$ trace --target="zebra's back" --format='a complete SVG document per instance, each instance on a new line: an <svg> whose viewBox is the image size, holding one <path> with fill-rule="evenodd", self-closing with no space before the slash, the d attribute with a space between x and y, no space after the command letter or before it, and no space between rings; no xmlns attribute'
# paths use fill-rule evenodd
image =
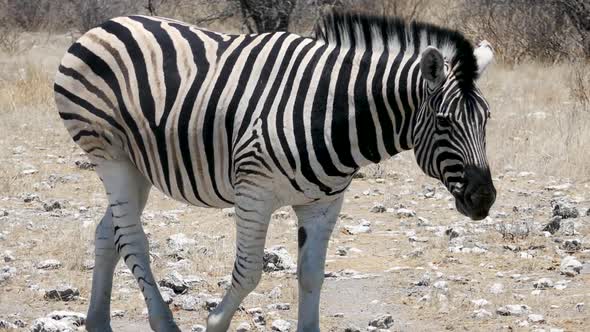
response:
<svg viewBox="0 0 590 332"><path fill-rule="evenodd" d="M214 33L171 20L133 16L112 19L86 33L68 50L61 63L55 82L56 100L60 114L74 140L94 159L116 159L129 158L141 172L158 188L171 197L197 205L216 206L232 205L233 195L229 171L232 162L225 127L226 101L212 94L216 92L214 82L226 48L235 37ZM217 99L217 106L211 109L213 99ZM216 160L211 168L208 160Z"/></svg>

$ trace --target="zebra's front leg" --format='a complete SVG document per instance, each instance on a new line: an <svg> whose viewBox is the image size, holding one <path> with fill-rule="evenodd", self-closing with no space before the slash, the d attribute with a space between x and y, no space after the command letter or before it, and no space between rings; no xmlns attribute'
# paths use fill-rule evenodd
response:
<svg viewBox="0 0 590 332"><path fill-rule="evenodd" d="M95 262L92 281L92 290L86 324L86 329L91 332L111 332L110 321L110 306L113 275L116 265L119 260L119 256L115 249L114 240L114 229L112 217L112 209L109 207L101 221L97 226L95 236Z"/></svg>
<svg viewBox="0 0 590 332"><path fill-rule="evenodd" d="M181 331L174 322L172 314L167 304L163 301L150 267L149 252L149 244L141 224L140 217L148 197L151 185L130 161L102 161L97 167L97 172L101 178L107 192L110 208L112 212L114 243L115 249L131 271L138 283L147 304L150 326L155 331L160 332Z"/></svg>
<svg viewBox="0 0 590 332"><path fill-rule="evenodd" d="M325 261L328 244L342 205L343 198L339 197L335 201L316 203L309 205L293 207L297 215L299 224L298 237L298 243L299 247L297 272L299 288L298 325L297 332L319 332L319 314L320 294L324 279Z"/></svg>
<svg viewBox="0 0 590 332"><path fill-rule="evenodd" d="M235 216L237 233L236 238L236 256L232 274L232 285L225 295L222 301L209 316L207 322L207 332L224 332L228 331L232 318L244 298L256 288L262 276L264 248L270 218L273 208L263 200L247 196L237 196L235 207Z"/></svg>

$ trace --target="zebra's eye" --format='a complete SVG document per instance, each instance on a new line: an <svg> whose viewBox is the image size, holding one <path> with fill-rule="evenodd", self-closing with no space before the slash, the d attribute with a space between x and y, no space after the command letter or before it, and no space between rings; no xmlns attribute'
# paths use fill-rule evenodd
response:
<svg viewBox="0 0 590 332"><path fill-rule="evenodd" d="M438 126L443 128L447 128L451 127L451 123L448 117L444 116L437 116L436 120Z"/></svg>

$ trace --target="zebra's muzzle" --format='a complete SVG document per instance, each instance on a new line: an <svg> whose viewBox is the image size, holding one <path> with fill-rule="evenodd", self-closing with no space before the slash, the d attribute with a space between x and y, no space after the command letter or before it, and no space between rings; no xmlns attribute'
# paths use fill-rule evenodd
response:
<svg viewBox="0 0 590 332"><path fill-rule="evenodd" d="M465 179L466 185L464 191L453 191L456 201L456 207L458 211L474 220L480 220L487 217L490 209L494 203L496 198L496 190L491 179L490 171L486 168L485 170L471 166L465 168Z"/></svg>

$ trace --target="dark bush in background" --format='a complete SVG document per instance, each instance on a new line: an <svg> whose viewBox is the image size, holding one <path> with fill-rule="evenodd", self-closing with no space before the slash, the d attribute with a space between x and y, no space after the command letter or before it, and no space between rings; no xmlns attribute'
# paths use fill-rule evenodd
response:
<svg viewBox="0 0 590 332"><path fill-rule="evenodd" d="M590 1L586 0L278 0L140 0L0 0L0 35L8 35L6 44L12 43L15 32L28 31L68 32L75 31L81 33L111 17L132 14L145 14L171 17L202 26L233 32L262 32L280 30L288 30L303 34L310 34L315 23L323 11L335 8L342 10L359 11L382 15L399 16L409 20L421 20L451 26L465 33L473 40L487 39L493 44L499 60L510 63L516 63L527 60L554 61L590 59Z"/></svg>
<svg viewBox="0 0 590 332"><path fill-rule="evenodd" d="M583 57L590 57L590 3L586 0L471 0L466 3L460 16L464 19L457 27L472 37L483 36L495 46L496 52L502 60L509 62L518 62L528 59L550 61Z"/></svg>

